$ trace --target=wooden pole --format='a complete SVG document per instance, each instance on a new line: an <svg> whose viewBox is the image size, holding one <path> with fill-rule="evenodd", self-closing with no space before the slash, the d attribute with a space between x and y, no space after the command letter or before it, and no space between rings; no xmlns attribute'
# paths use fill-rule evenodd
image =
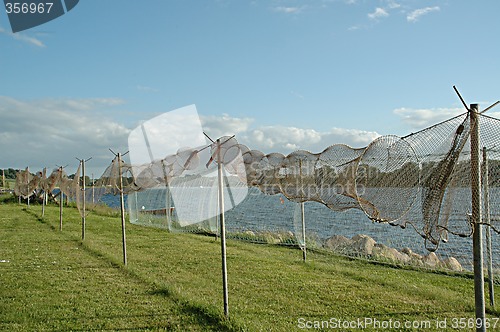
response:
<svg viewBox="0 0 500 332"><path fill-rule="evenodd" d="M301 213L302 227L302 231L303 249L302 247L303 255L303 261L306 262L307 255L306 242L306 236L305 217L305 209L304 202L301 202Z"/></svg>
<svg viewBox="0 0 500 332"><path fill-rule="evenodd" d="M479 115L478 117L479 108L479 104L470 104L470 117L471 135L470 139L471 151L471 183L472 205L472 221L474 229L473 236L473 256L474 278L475 301L476 327L476 331L486 331L485 324L485 308L484 285L483 262L482 237L481 216L481 182L480 159Z"/></svg>
<svg viewBox="0 0 500 332"><path fill-rule="evenodd" d="M166 216L167 226L169 233L171 230L171 225L170 206L171 204L170 199L170 192L168 182L168 175L166 169L165 161L163 158L161 161L164 178L165 186L165 195L166 195L165 199L166 209Z"/></svg>
<svg viewBox="0 0 500 332"><path fill-rule="evenodd" d="M60 225L60 231L62 231L63 223L63 210L64 194L60 188L60 200L59 205L60 209L59 213Z"/></svg>
<svg viewBox="0 0 500 332"><path fill-rule="evenodd" d="M302 233L302 237L303 243L302 247L303 257L303 261L306 262L307 253L306 244L306 234L305 219L304 202L301 202L301 215ZM299 170L300 178L301 190L302 190L304 194L303 196L305 196L305 192L304 191L302 177L303 176L302 171L302 161L303 160L299 159Z"/></svg>
<svg viewBox="0 0 500 332"><path fill-rule="evenodd" d="M484 210L483 219L486 226L486 254L488 277L488 285L490 304L493 309L495 305L494 296L494 279L492 263L492 250L491 229L490 222L491 222L489 202L489 171L486 147L483 147L483 173L482 182L484 194Z"/></svg>
<svg viewBox="0 0 500 332"><path fill-rule="evenodd" d="M226 251L225 223L224 214L224 193L222 168L223 166L220 153L221 147L221 143L219 138L217 141L217 151L218 173L218 200L220 222L221 244L222 271L223 290L224 312L225 317L229 319L228 300L227 270Z"/></svg>
<svg viewBox="0 0 500 332"><path fill-rule="evenodd" d="M123 187L122 166L121 164L122 162L120 153L117 154L118 168L119 183L120 197L121 221L122 225L122 232L123 254L123 262L126 267L127 264L127 257L126 242L125 221L124 197L123 191Z"/></svg>
<svg viewBox="0 0 500 332"><path fill-rule="evenodd" d="M44 218L45 208L46 201L46 197L47 195L45 191L43 191L42 198L42 219Z"/></svg>
<svg viewBox="0 0 500 332"><path fill-rule="evenodd" d="M82 237L82 241L86 240L85 239L86 221L86 194L85 196L86 190L85 167L85 161L83 158L81 161L82 166L82 170L81 168L83 182L82 189Z"/></svg>
<svg viewBox="0 0 500 332"><path fill-rule="evenodd" d="M95 203L95 186L94 179L94 175L92 172L92 207Z"/></svg>
<svg viewBox="0 0 500 332"><path fill-rule="evenodd" d="M167 221L168 231L172 232L172 213L171 208L172 210L171 203L171 198L170 189L168 183L166 183L166 193L167 217Z"/></svg>
<svg viewBox="0 0 500 332"><path fill-rule="evenodd" d="M30 204L30 187L29 189L30 176L29 167L27 167L27 205L29 208Z"/></svg>

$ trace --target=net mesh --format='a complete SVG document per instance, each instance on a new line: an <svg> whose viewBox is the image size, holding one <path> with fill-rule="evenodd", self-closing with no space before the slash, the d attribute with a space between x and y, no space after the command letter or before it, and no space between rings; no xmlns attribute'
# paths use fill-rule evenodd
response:
<svg viewBox="0 0 500 332"><path fill-rule="evenodd" d="M297 244L306 236L309 242L321 247L336 234L338 225L355 229L348 221L366 219L389 226L410 227L424 240L426 249L435 251L441 243L451 241L450 233L462 238L468 238L473 230L469 216L472 209L471 182L476 175L471 173L471 131L479 126L479 146L485 149L488 167L483 167L483 178L488 175L482 187L482 195L489 197L489 211L483 222L498 232L500 219L500 139L499 134L500 120L479 113L477 123L471 123L469 113L465 113L405 137L391 136L379 137L366 147L357 149L341 144L332 145L319 153L300 150L286 155L252 150L238 142L235 137L225 136L206 146L179 149L176 153L143 165L129 165L115 157L100 178L93 184L92 191L95 201L124 192L128 197L128 206L131 222L184 232L188 231L218 233L217 167L221 163L224 174L224 204L227 208L228 236L250 241ZM50 192L56 187L76 201L79 208L84 194L89 201L89 192L81 193L79 175L70 180L62 169L55 170L47 177L46 170L34 176L27 169L17 173L15 191L18 196L27 197L38 190ZM316 213L323 217L306 223L307 234L303 234L300 205L305 202L305 215ZM325 214L324 210L347 211L342 221L337 213ZM386 228L379 228L375 233L388 233ZM356 231L362 232L372 226L366 225ZM402 239L408 236L406 231L398 236Z"/></svg>
<svg viewBox="0 0 500 332"><path fill-rule="evenodd" d="M252 241L268 241L289 244L299 244L302 238L300 202L315 202L306 204L306 217L309 211L322 211L320 205L335 211L352 211L346 219L362 219L364 215L374 222L405 228L411 226L423 240L427 250L435 251L441 243L448 242L450 233L465 237L470 236L472 228L468 215L471 211L470 133L472 128L469 115L465 113L441 123L404 137L384 136L378 138L365 148L356 149L340 144L332 145L319 154L301 150L285 155L278 153L265 154L257 150L251 150L235 142L231 144L242 152L245 180L241 176L242 169L233 172L242 184L253 188L247 198L235 209L228 212L228 227L236 237ZM489 164L488 189L490 193L490 223L493 228L500 219L498 205L499 167L498 120L481 114L479 118L481 147L486 147ZM317 222L306 221L308 242L324 246L325 240L335 235L336 223L344 224L346 228L353 227L338 218L327 217ZM399 243L400 248L405 246L405 241L412 237L406 232L399 237L404 240L386 239L385 243ZM264 206L262 196L277 196L268 207ZM216 229L214 220L200 227L212 232ZM272 221L265 217L270 209L276 209L281 212L273 214ZM253 213L248 217L251 206L263 214ZM356 231L361 233L369 226L364 226ZM377 229L375 237L381 237ZM203 208L210 208L204 203ZM209 207L216 209L216 204ZM387 233L384 226L382 233ZM413 244L418 240L412 239Z"/></svg>

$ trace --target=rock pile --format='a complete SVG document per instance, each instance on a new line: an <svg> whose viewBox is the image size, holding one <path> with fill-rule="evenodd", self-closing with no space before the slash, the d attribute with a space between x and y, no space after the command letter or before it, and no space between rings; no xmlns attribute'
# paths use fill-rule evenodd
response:
<svg viewBox="0 0 500 332"><path fill-rule="evenodd" d="M367 235L359 234L354 236L350 239L340 235L335 235L327 239L324 244L324 247L333 251L349 255L370 257L376 259L390 261L398 263L435 268L443 268L455 271L462 271L463 269L460 263L453 257L448 257L442 260L433 252L426 255L422 255L415 253L409 248L405 248L400 251L380 243L376 243L374 239Z"/></svg>

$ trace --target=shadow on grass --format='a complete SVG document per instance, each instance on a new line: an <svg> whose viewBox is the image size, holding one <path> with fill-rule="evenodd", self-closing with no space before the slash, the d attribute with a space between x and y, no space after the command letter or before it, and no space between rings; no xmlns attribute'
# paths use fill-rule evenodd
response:
<svg viewBox="0 0 500 332"><path fill-rule="evenodd" d="M43 224L47 225L51 230L56 230L56 227L45 220L33 210L25 207L25 208L22 209L23 211L32 216L37 220Z"/></svg>
<svg viewBox="0 0 500 332"><path fill-rule="evenodd" d="M138 282L148 288L153 289L149 294L153 296L160 296L174 302L178 307L179 312L192 318L192 322L202 327L207 330L218 331L242 331L235 323L225 318L217 309L192 302L183 298L182 295L164 286L162 287L155 282L144 277L132 268L123 265L123 262L115 257L109 255L94 248L88 243L82 242L81 238L65 233L60 233L69 240L78 243L88 254L97 259L103 261L109 266L122 272L124 276ZM26 213L34 218L54 231L60 231L57 227L46 221L38 214L34 210L23 208ZM143 328L148 330L148 327Z"/></svg>
<svg viewBox="0 0 500 332"><path fill-rule="evenodd" d="M217 311L207 307L200 305L191 303L183 300L179 300L173 292L167 288L163 287L154 290L150 292L151 295L162 296L166 297L173 298L180 307L181 312L190 316L196 319L195 322L202 326L209 327L217 331L237 331L242 330L232 325L230 321L220 315Z"/></svg>

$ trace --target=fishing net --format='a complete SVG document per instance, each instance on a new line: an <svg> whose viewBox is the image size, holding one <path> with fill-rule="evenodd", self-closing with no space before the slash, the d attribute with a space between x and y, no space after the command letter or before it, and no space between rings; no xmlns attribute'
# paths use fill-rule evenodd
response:
<svg viewBox="0 0 500 332"><path fill-rule="evenodd" d="M135 179L141 190L150 189L147 197L156 197L163 207L150 210L140 197L145 194L138 192L135 211L157 214L156 209L166 211L167 194L161 192L167 182L170 194L175 192L179 199L174 206L181 211L190 210L190 214L175 213L179 225L191 225L195 220L206 219L216 214L218 208L216 199L206 199L216 193L216 166L219 161L224 165L225 187L235 187L226 193L230 207L237 206L229 198L246 186L258 188L265 195L282 196L295 203L313 201L321 204L334 211L361 210L371 221L404 227L410 225L424 238L429 250L435 250L441 241L447 241L449 233L467 236L471 234L472 227L467 217L471 209L470 180L470 139L471 125L469 115L465 113L436 125L404 137L390 135L379 137L365 148L355 149L343 144L332 145L318 154L302 150L286 155L279 153L266 154L257 150L251 150L237 142L235 138L226 136L220 138L219 142L224 142L219 149L215 142L210 145L209 153L203 154L205 147L180 150L175 154L142 167L142 172ZM481 143L488 151L491 197L497 199L496 191L498 186L498 138L496 134L499 120L480 115ZM195 199L191 192L195 188L202 188L213 193ZM498 220L497 204L490 204L492 225ZM193 172L188 176L190 165L193 171L199 165L206 167L201 171ZM197 202L196 208L188 209L193 200ZM297 232L298 227L289 227L286 231ZM297 212L292 212L290 220L297 219ZM250 230L247 226L239 228Z"/></svg>
<svg viewBox="0 0 500 332"><path fill-rule="evenodd" d="M324 204L329 208L335 211L343 211L354 208L361 208L358 202L356 192L356 168L358 164L360 156L365 149L355 149L343 144L336 144L326 148L320 155L316 167L316 181L318 184L320 202Z"/></svg>
<svg viewBox="0 0 500 332"><path fill-rule="evenodd" d="M362 209L371 220L382 222L392 222L398 219L406 213L414 203L417 193L416 189L419 184L419 174L418 159L411 145L406 141L396 136L382 136L373 141L363 152L360 157L356 172L356 197ZM394 204L397 200L398 204Z"/></svg>
<svg viewBox="0 0 500 332"><path fill-rule="evenodd" d="M247 147L238 143L234 137L224 136L211 144L195 148L182 148L172 155L168 155L162 159L153 161L134 169L136 193L129 196L128 205L132 223L167 228L173 231L179 229L195 231L203 230L215 233L217 229L216 217L219 213L218 182L218 165L221 165L223 176L224 211L230 210L244 199L247 193L247 184L244 160L241 154L248 151Z"/></svg>
<svg viewBox="0 0 500 332"><path fill-rule="evenodd" d="M227 214L228 235L256 242L273 242L303 245L304 239L316 236L325 241L338 231L337 224L360 232L372 226L366 225L357 230L358 220L370 220L375 223L414 229L429 251L435 250L445 241L449 247L459 247L454 238L464 238L466 243L473 230L470 218L472 207L471 182L478 175L471 173L471 132L478 127L480 149L484 148L485 160L482 170L482 196L490 199L482 222L498 232L500 219L500 139L499 134L500 120L479 113L477 123L472 123L468 112L404 137L390 135L379 137L366 147L357 149L341 144L335 144L318 153L301 150L286 155L279 153L264 153L241 144L232 136L223 136L210 143L197 137L196 142L205 144L179 148L182 139L175 141L176 149L160 149L168 144L160 130L149 123L136 132L135 142L144 150L141 163L132 166L115 157L100 178L84 193L79 189L79 176L69 179L62 168L55 170L47 177L46 169L33 176L27 168L16 175L15 194L25 198L40 190L51 192L58 187L80 207L84 194L87 202L92 191L93 201L108 202L121 191L128 196L128 206L131 222L179 231L189 231L218 233L219 198L218 167L221 166L224 210ZM398 236L384 228L380 232L373 230L379 238L387 237L391 242ZM303 227L301 204L305 202L305 227ZM307 218L308 213L316 213L321 216L312 220ZM156 144L152 138L162 139L161 144ZM406 240L408 231L398 237ZM153 158L163 153L163 157Z"/></svg>
<svg viewBox="0 0 500 332"><path fill-rule="evenodd" d="M32 175L27 167L24 171L17 172L16 176L16 180L14 190L15 195L21 197L25 199L32 195L37 188L34 184L38 182L37 177Z"/></svg>
<svg viewBox="0 0 500 332"><path fill-rule="evenodd" d="M127 164L120 158L116 156L100 177L94 184L94 195L97 200L102 200L102 197L108 195L119 195L122 191L125 195L141 189L136 183L132 174L133 168L131 165Z"/></svg>

